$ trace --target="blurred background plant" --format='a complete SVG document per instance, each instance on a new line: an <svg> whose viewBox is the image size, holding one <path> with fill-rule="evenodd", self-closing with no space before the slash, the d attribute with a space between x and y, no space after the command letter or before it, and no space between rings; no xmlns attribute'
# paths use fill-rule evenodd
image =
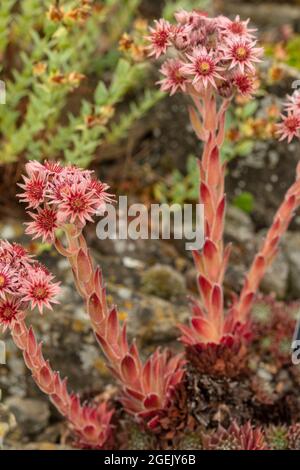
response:
<svg viewBox="0 0 300 470"><path fill-rule="evenodd" d="M6 87L6 104L0 115L0 165L2 169L0 176L1 200L5 201L19 179L25 162L29 159L59 159L85 167L100 161L114 159L110 154L110 150L126 137L135 124L165 96L155 87L151 65L146 59L147 54L146 43L149 17L144 19L143 0L44 0L7 0L1 3L0 14L0 77ZM161 6L164 16L171 21L174 12L181 8L206 8L211 3L207 0L167 0ZM107 157L103 156L105 148Z"/></svg>
<svg viewBox="0 0 300 470"><path fill-rule="evenodd" d="M275 43L273 42L268 42L265 47L267 55L272 58L277 62L277 65L281 64L285 64L298 70L300 70L300 59L299 55L300 41L300 34L293 31L293 29L287 26L284 30L280 40Z"/></svg>
<svg viewBox="0 0 300 470"><path fill-rule="evenodd" d="M163 0L154 5L142 0L94 0L44 0L7 0L0 8L0 55L1 61L0 78L5 81L7 90L7 103L0 116L0 164L3 170L0 176L3 200L19 179L24 163L28 159L61 159L84 167L119 158L123 162L121 187L123 182L130 184L131 153L140 154L139 142L152 130L145 125L138 136L132 131L136 125L165 96L153 86L157 76L146 58L147 54L145 37L152 17L157 17L157 9L168 21L173 21L174 12L182 8L212 10L217 2L210 0ZM299 36L287 25L281 33L281 39L277 43L265 41L268 54L272 56L271 67L257 79L257 99L246 102L241 98L228 114L226 138L222 157L229 161L254 154L256 142L272 142L274 135L274 128L278 115L277 104L265 99L271 86L282 78L282 65L297 66L297 43ZM197 200L195 165L188 149L186 158L179 170L170 169L167 175L153 175L154 182L150 191L155 200L184 203ZM129 146L129 161L126 160L125 146ZM146 158L150 162L153 157L149 148ZM120 167L114 172L120 175ZM122 143L128 137L126 145Z"/></svg>
<svg viewBox="0 0 300 470"><path fill-rule="evenodd" d="M193 154L188 157L186 168L186 175L182 174L178 169L173 170L169 176L164 181L160 181L153 186L153 193L156 200L162 203L174 203L182 205L186 202L194 202L198 200L199 186L199 174L197 160Z"/></svg>
<svg viewBox="0 0 300 470"><path fill-rule="evenodd" d="M224 161L230 161L238 157L245 157L251 154L255 149L255 145L257 141L273 141L275 133L275 127L279 114L279 108L275 102L265 102L263 98L265 94L264 88L267 84L261 82L260 87L257 93L257 99L253 99L245 101L241 96L237 103L229 109L226 124L226 136L224 145L222 151L222 157ZM168 175L153 185L153 195L155 199L160 202L176 203L181 204L197 201L199 188L197 160L196 156L192 154L188 156L185 172L175 169ZM250 192L245 191L233 198L232 202L234 206L238 207L246 213L251 213L254 207L254 199Z"/></svg>
<svg viewBox="0 0 300 470"><path fill-rule="evenodd" d="M44 0L6 0L0 7L0 39L1 79L5 82L7 91L7 103L0 116L0 161L2 165L17 162L21 165L25 159L59 158L86 167L98 156L97 149L105 142L112 143L125 136L135 121L147 112L164 95L153 88L148 88L145 82L150 67L145 61L146 53L145 38L148 23L137 16L140 0L106 0L99 2L88 0L64 1ZM124 44L123 32L128 29L132 30L132 39L128 48ZM134 94L128 98L128 94L134 89ZM126 96L126 106L122 107Z"/></svg>

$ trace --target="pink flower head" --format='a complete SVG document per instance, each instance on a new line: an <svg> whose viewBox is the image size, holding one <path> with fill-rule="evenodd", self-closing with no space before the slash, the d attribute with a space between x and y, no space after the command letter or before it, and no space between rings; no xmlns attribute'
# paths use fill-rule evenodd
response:
<svg viewBox="0 0 300 470"><path fill-rule="evenodd" d="M43 164L37 161L33 160L34 161L29 161L25 166L27 174L31 178L34 174L42 176L45 175L53 174L57 174L61 173L64 168L61 166L59 162L46 160Z"/></svg>
<svg viewBox="0 0 300 470"><path fill-rule="evenodd" d="M37 273L39 273L41 272L50 277L51 277L51 273L50 272L46 267L46 266L41 263L37 261L36 261L32 264L31 269L31 270Z"/></svg>
<svg viewBox="0 0 300 470"><path fill-rule="evenodd" d="M6 295L7 294L12 294L16 285L16 273L14 269L11 266L7 265L2 265L1 263L0 268L0 297L5 299Z"/></svg>
<svg viewBox="0 0 300 470"><path fill-rule="evenodd" d="M31 257L23 246L17 243L12 244L7 241L0 240L0 258L2 263L10 265L12 267L17 267L29 265L27 264L31 262Z"/></svg>
<svg viewBox="0 0 300 470"><path fill-rule="evenodd" d="M279 141L286 139L287 139L289 144L294 137L300 138L300 115L296 115L290 112L287 116L283 115L281 115L282 121L281 123L277 125L277 132L279 136Z"/></svg>
<svg viewBox="0 0 300 470"><path fill-rule="evenodd" d="M44 163L44 167L45 171L49 174L60 174L62 173L64 169L62 165L58 162L54 161L47 161L47 159Z"/></svg>
<svg viewBox="0 0 300 470"><path fill-rule="evenodd" d="M0 324L2 327L3 331L4 331L22 316L21 302L17 299L13 298L7 298L3 299L0 299Z"/></svg>
<svg viewBox="0 0 300 470"><path fill-rule="evenodd" d="M192 39L191 37L192 33L192 27L189 25L184 25L181 24L177 25L171 25L171 29L170 40L171 41L173 46L179 51L181 51L188 50L191 45Z"/></svg>
<svg viewBox="0 0 300 470"><path fill-rule="evenodd" d="M191 12L186 11L182 9L174 13L175 20L182 25L187 25L195 27L199 26L205 17L207 17L207 13L203 12L198 12L194 10Z"/></svg>
<svg viewBox="0 0 300 470"><path fill-rule="evenodd" d="M40 263L34 261L34 260L20 244L12 244L0 239L0 325L5 329L12 326L15 321L25 316L25 312L29 303L33 309L37 305L41 313L44 306L50 308L52 303L58 303L54 298L59 290L58 284L53 282L53 277L46 268Z"/></svg>
<svg viewBox="0 0 300 470"><path fill-rule="evenodd" d="M99 199L93 190L90 190L88 182L82 181L83 182L73 184L64 195L62 202L53 200L53 203L60 202L59 207L59 213L60 217L64 219L68 219L72 223L79 222L84 225L88 221L93 221L92 217L98 209L99 205Z"/></svg>
<svg viewBox="0 0 300 470"><path fill-rule="evenodd" d="M150 56L154 55L156 59L161 55L166 53L167 49L170 44L170 39L171 27L170 23L162 19L158 20L160 21L155 20L155 28L150 28L150 35L148 38L151 43L149 47L150 52Z"/></svg>
<svg viewBox="0 0 300 470"><path fill-rule="evenodd" d="M23 298L23 302L29 302L32 310L37 306L41 315L43 312L43 308L45 307L52 310L51 302L53 304L59 303L55 298L60 290L59 283L52 283L53 276L46 273L41 270L35 270L33 269L30 273L27 279L24 280L22 288Z"/></svg>
<svg viewBox="0 0 300 470"><path fill-rule="evenodd" d="M239 93L244 96L250 96L254 91L254 77L248 74L237 73L234 77L233 79L233 83L237 88L238 93Z"/></svg>
<svg viewBox="0 0 300 470"><path fill-rule="evenodd" d="M169 91L171 96L179 89L184 92L186 91L187 78L185 76L182 71L183 64L177 59L170 59L164 63L161 69L161 73L166 77L157 83L161 83L161 91Z"/></svg>
<svg viewBox="0 0 300 470"><path fill-rule="evenodd" d="M35 161L29 161L25 166L26 172L30 178L34 176L34 174L41 174L39 175L45 174L45 168L40 162L33 160Z"/></svg>
<svg viewBox="0 0 300 470"><path fill-rule="evenodd" d="M108 193L108 186L95 178L94 172L89 170L84 170L72 165L63 168L58 162L46 161L43 165L37 162L30 162L26 166L28 177L26 176L26 186L30 187L40 180L44 182L43 189L43 199L36 198L35 205L31 204L31 208L36 210L27 213L31 216L32 221L27 224L26 233L33 236L34 239L40 237L45 241L53 243L55 239L55 230L69 223L76 224L81 230L86 223L93 220L93 216L103 211L107 202L113 202L113 196ZM23 202L29 200L28 192L23 184L24 193L19 196Z"/></svg>
<svg viewBox="0 0 300 470"><path fill-rule="evenodd" d="M46 188L46 183L45 176L40 173L33 173L31 178L24 176L24 184L18 184L24 191L24 193L18 196L22 202L28 203L27 208L36 208L44 201Z"/></svg>
<svg viewBox="0 0 300 470"><path fill-rule="evenodd" d="M231 61L229 68L230 69L238 67L241 73L244 73L247 69L254 74L255 70L254 64L262 61L258 58L263 54L263 49L255 47L256 45L256 41L252 41L248 39L242 38L236 39L230 39L224 47L222 47L224 54L223 60Z"/></svg>
<svg viewBox="0 0 300 470"><path fill-rule="evenodd" d="M37 213L28 212L32 218L34 222L26 223L27 227L25 233L32 236L33 239L42 238L43 242L53 242L55 238L55 230L59 227L58 221L58 217L56 209L47 207L43 208L38 208Z"/></svg>
<svg viewBox="0 0 300 470"><path fill-rule="evenodd" d="M227 20L224 33L231 34L235 36L253 38L255 34L252 34L258 30L254 28L252 29L248 29L248 24L250 20L251 19L248 19L244 21L241 20L239 15L237 15L233 21L232 21L227 18L225 19Z"/></svg>
<svg viewBox="0 0 300 470"><path fill-rule="evenodd" d="M217 65L219 59L215 58L212 52L208 52L205 47L202 47L194 50L192 55L187 55L190 62L182 67L182 72L188 75L192 75L192 83L196 89L200 91L202 87L206 88L209 84L216 88L215 79L223 79L218 72L220 69Z"/></svg>
<svg viewBox="0 0 300 470"><path fill-rule="evenodd" d="M95 209L97 213L101 212L105 211L106 203L111 203L115 201L114 197L109 193L108 192L109 186L106 184L94 178L93 177L89 184L89 189L94 192L97 201L95 204Z"/></svg>
<svg viewBox="0 0 300 470"><path fill-rule="evenodd" d="M30 261L31 254L30 256L28 252L22 245L21 245L17 243L13 243L10 247L13 259L16 261L20 262L20 260L26 261L26 263Z"/></svg>

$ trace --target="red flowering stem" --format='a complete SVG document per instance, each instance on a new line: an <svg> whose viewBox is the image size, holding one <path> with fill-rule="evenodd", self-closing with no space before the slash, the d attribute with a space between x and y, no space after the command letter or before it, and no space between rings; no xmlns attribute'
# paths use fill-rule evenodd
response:
<svg viewBox="0 0 300 470"><path fill-rule="evenodd" d="M12 337L17 347L22 351L25 363L32 373L33 379L41 390L48 395L51 401L58 410L71 424L73 429L79 440L79 444L86 447L95 448L102 448L110 436L111 432L110 422L114 410L107 410L107 404L104 402L97 406L81 405L78 395L70 394L67 389L67 379L61 380L58 372L53 371L48 361L45 360L42 351L42 343L38 343L32 326L28 329L23 319L10 324Z"/></svg>
<svg viewBox="0 0 300 470"><path fill-rule="evenodd" d="M247 275L240 295L239 301L234 310L235 319L240 322L246 322L254 302L255 298L255 294L266 271L273 261L278 251L278 247L281 239L285 233L293 216L295 211L300 203L300 162L297 167L296 180L286 193L284 200L274 217L273 222L264 240L261 248L255 257Z"/></svg>
<svg viewBox="0 0 300 470"><path fill-rule="evenodd" d="M82 233L78 233L74 225L67 225L65 231L68 245L66 249L56 240L56 247L61 254L67 257L71 265L75 281L78 291L86 303L86 308L90 318L92 326L98 341L108 361L110 369L123 385L123 396L121 400L127 411L146 417L156 415L157 411L166 407L171 393L176 384L180 382L184 374L182 356L178 355L171 357L167 351L162 352L158 350L143 364L134 341L130 346L127 339L126 324L121 325L118 316L117 308L113 305L110 309L107 304L106 293L100 268L94 269L93 262L84 237Z"/></svg>
<svg viewBox="0 0 300 470"><path fill-rule="evenodd" d="M181 339L188 344L193 344L199 342L219 342L223 335L224 323L223 292L223 279L229 256L229 247L224 248L223 238L225 206L224 184L225 176L225 164L221 162L220 151L224 138L225 115L228 105L228 101L224 100L222 106L217 110L215 95L211 92L207 92L201 102L198 96L192 96L194 102L199 113L194 108L190 109L190 116L192 124L199 138L205 139L204 147L201 161L199 162L200 174L200 202L204 204L205 236L205 241L202 251L193 253L196 267L198 272L198 281L201 304L194 304L194 316L191 321L191 328L179 326L184 335Z"/></svg>
<svg viewBox="0 0 300 470"><path fill-rule="evenodd" d="M224 188L225 166L220 159L220 148L224 139L224 127L225 117L228 101L224 100L223 104L217 113L214 95L206 93L200 102L196 94L192 96L195 106L190 112L190 118L194 129L199 138L205 141L202 158L199 164L200 168L200 202L204 203L205 221L205 242L201 252L194 252L194 258L198 273L198 280L201 302L193 305L194 316L189 327L183 325L179 326L183 334L182 341L188 345L212 342L219 343L226 334L233 335L238 324L247 325L249 313L253 305L259 285L266 271L271 264L277 253L280 240L286 231L296 209L300 203L300 168L298 164L296 181L288 191L283 202L275 215L273 223L247 275L239 298L235 297L233 303L226 316L224 312L223 299L223 280L230 252L230 246L224 247L223 243L225 200Z"/></svg>

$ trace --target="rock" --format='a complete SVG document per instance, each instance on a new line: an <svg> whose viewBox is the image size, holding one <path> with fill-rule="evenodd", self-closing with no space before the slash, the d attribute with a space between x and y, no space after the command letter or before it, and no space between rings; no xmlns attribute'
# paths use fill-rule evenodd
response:
<svg viewBox="0 0 300 470"><path fill-rule="evenodd" d="M144 263L143 263L139 260L126 256L123 259L123 263L126 268L133 269L143 268L144 267Z"/></svg>
<svg viewBox="0 0 300 470"><path fill-rule="evenodd" d="M36 434L40 432L47 426L50 415L50 412L48 403L40 400L27 398L13 397L9 397L5 402L5 404L14 415L16 419L17 425L21 430L24 435L32 434Z"/></svg>
<svg viewBox="0 0 300 470"><path fill-rule="evenodd" d="M128 332L131 337L138 337L143 345L159 344L163 346L179 337L179 332L176 325L180 322L185 322L190 315L188 306L175 306L171 303L153 296L139 296L139 299L134 304L128 323Z"/></svg>
<svg viewBox="0 0 300 470"><path fill-rule="evenodd" d="M45 451L43 450L50 451L56 451L75 450L77 449L66 445L61 445L49 442L39 442L37 443L31 443L24 446L23 447L24 450L36 450Z"/></svg>
<svg viewBox="0 0 300 470"><path fill-rule="evenodd" d="M22 224L13 220L6 220L5 223L1 223L0 226L0 238L2 239L6 239L10 241L15 241L16 238L22 234L24 229L23 230Z"/></svg>
<svg viewBox="0 0 300 470"><path fill-rule="evenodd" d="M124 435L123 439L126 443L126 447L123 449L140 450L148 450L153 448L154 443L149 433L145 433L140 426L133 422L129 421L124 423L124 429L123 431ZM124 445L124 442L121 443Z"/></svg>
<svg viewBox="0 0 300 470"><path fill-rule="evenodd" d="M224 281L225 295L230 299L232 292L238 293L241 290L243 283L246 270L246 267L243 265L234 261L234 259L229 265L226 271Z"/></svg>
<svg viewBox="0 0 300 470"><path fill-rule="evenodd" d="M262 2L255 2L255 6L252 2L242 2L235 0L227 1L229 0L223 2L223 11L221 11L227 15L235 15L237 10L243 19L250 17L253 22L261 27L280 26L284 24L299 23L300 17L299 6L293 6L289 3L285 2L274 5L274 1Z"/></svg>
<svg viewBox="0 0 300 470"><path fill-rule="evenodd" d="M56 444L51 442L40 442L34 443L34 442L26 444L22 443L18 441L9 441L11 442L5 444L4 449L5 450L25 450L54 451L76 450L78 449L65 445Z"/></svg>
<svg viewBox="0 0 300 470"><path fill-rule="evenodd" d="M286 257L281 250L272 264L266 273L260 285L260 289L267 294L274 293L278 299L284 299L287 292L288 285L289 269L288 263Z"/></svg>
<svg viewBox="0 0 300 470"><path fill-rule="evenodd" d="M70 434L70 430L69 425L67 420L63 420L58 422L54 424L51 424L44 429L36 438L36 441L42 443L46 442L51 443L56 443L61 442L62 439L65 443L65 436Z"/></svg>
<svg viewBox="0 0 300 470"><path fill-rule="evenodd" d="M226 184L229 189L229 199L238 194L239 185L242 181L246 184L244 188L253 195L254 201L254 210L251 217L257 228L270 227L275 213L282 201L286 192L295 179L295 170L299 157L300 142L296 141L289 144L285 143L281 143L270 140L264 142L256 141L254 150L247 157L243 158L233 159L228 166L228 174ZM295 228L299 227L294 219L291 226ZM287 88L283 86L282 94L286 93Z"/></svg>
<svg viewBox="0 0 300 470"><path fill-rule="evenodd" d="M229 206L227 212L226 216L225 229L225 236L231 241L239 243L244 244L253 240L254 232L254 227L252 222L250 216L238 208L233 206Z"/></svg>
<svg viewBox="0 0 300 470"><path fill-rule="evenodd" d="M141 280L142 284L142 292L146 294L154 295L163 299L170 300L174 299L183 298L186 294L186 289L185 280L182 275L167 265L163 265L157 264L146 271L143 275Z"/></svg>
<svg viewBox="0 0 300 470"><path fill-rule="evenodd" d="M127 320L127 326L128 334L131 339L137 338L142 349L154 345L161 345L168 346L180 335L177 326L178 322L185 322L191 316L186 296L183 303L177 302L170 302L160 298L135 292L131 292L130 300L122 298L123 287L109 285L109 290L115 303L118 305L119 318L122 320Z"/></svg>
<svg viewBox="0 0 300 470"><path fill-rule="evenodd" d="M289 267L289 294L294 298L300 298L300 233L294 232L288 232L286 235L285 240L283 244L283 249L286 255L288 261Z"/></svg>
<svg viewBox="0 0 300 470"><path fill-rule="evenodd" d="M16 425L16 421L15 417L8 408L8 407L2 404L0 404L0 448L2 447L5 436L10 432L15 429Z"/></svg>
<svg viewBox="0 0 300 470"><path fill-rule="evenodd" d="M197 277L198 273L195 267L194 266L187 270L187 271L185 275L186 283L188 290L192 291L194 293L198 293L198 288Z"/></svg>

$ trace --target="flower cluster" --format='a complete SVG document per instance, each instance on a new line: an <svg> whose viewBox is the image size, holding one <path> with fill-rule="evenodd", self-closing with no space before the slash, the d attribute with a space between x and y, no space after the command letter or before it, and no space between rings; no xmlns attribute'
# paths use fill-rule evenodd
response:
<svg viewBox="0 0 300 470"><path fill-rule="evenodd" d="M59 291L59 283L53 282L54 276L48 272L45 266L35 261L20 244L11 244L6 241L0 241L0 325L4 330L18 321L24 318L24 311L29 308L33 309L37 307L42 315L44 307L51 309L51 304L58 303L55 298Z"/></svg>
<svg viewBox="0 0 300 470"><path fill-rule="evenodd" d="M105 203L112 200L111 196L107 193L108 186L95 178L93 172L88 170L82 170L73 166L62 167L58 162L46 162L42 164L33 160L26 165L27 176L24 176L24 183L19 185L23 189L23 193L19 196L21 201L27 203L27 210L32 219L27 225L26 233L34 238L40 238L48 242L54 242L56 230L66 224L71 223L76 225L80 230L84 227L87 221L93 221L93 216L102 212L105 208Z"/></svg>
<svg viewBox="0 0 300 470"><path fill-rule="evenodd" d="M220 96L225 97L233 96L236 92L243 95L251 95L254 90L254 81L256 64L261 61L262 49L256 46L256 42L254 34L255 30L248 27L249 20L243 22L238 15L233 21L224 16L209 18L205 13L197 11L189 12L182 10L174 14L177 24L171 24L163 18L155 22L155 27L150 29L150 34L148 38L150 43L149 50L150 56L157 58L167 53L169 49L173 50L172 58L166 60L162 66L161 71L164 77L160 82L163 91L169 91L171 95L178 91L186 92L190 94L205 94L208 88L215 89Z"/></svg>
<svg viewBox="0 0 300 470"><path fill-rule="evenodd" d="M294 137L300 138L300 91L295 91L292 95L287 97L287 100L284 107L286 114L281 114L281 121L278 125L278 130L279 140L287 139L289 144Z"/></svg>

